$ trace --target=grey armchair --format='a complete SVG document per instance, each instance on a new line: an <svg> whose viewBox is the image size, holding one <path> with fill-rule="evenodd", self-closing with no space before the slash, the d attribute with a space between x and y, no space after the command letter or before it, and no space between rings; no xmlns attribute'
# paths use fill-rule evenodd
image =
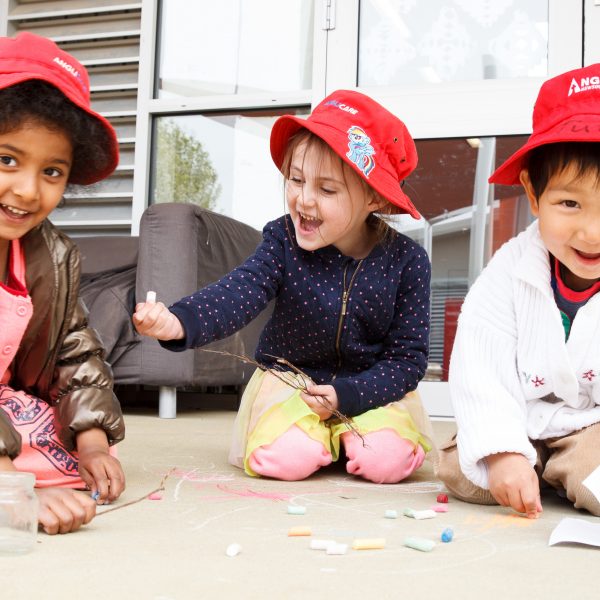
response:
<svg viewBox="0 0 600 600"><path fill-rule="evenodd" d="M154 290L158 299L167 305L218 279L245 260L255 249L261 238L260 232L238 221L191 204L167 203L150 206L142 215L139 237L89 237L76 239L82 253L82 296L89 310L89 322L99 333L107 349L107 360L112 366L116 383L157 386L159 390L159 416L169 418L176 417L176 396L178 388L195 389L210 386L244 386L255 368L231 357L192 350L176 353L165 350L153 339L139 336L132 326L131 317L135 303L145 299L147 291ZM223 350L234 354L253 356L259 335L271 312L267 308L258 318L236 334L205 347L210 349Z"/></svg>

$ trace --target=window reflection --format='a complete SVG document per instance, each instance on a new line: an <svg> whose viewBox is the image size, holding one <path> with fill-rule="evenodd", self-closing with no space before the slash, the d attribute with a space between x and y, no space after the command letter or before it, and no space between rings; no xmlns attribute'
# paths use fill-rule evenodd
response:
<svg viewBox="0 0 600 600"><path fill-rule="evenodd" d="M227 114L168 116L157 118L154 123L152 172L153 176L151 196L152 202L181 202L197 204L232 217L261 230L265 223L280 216L285 210L281 175L274 165L270 155L269 138L273 123L280 114L307 114L305 110L291 111L287 109L279 111L249 111L245 113Z"/></svg>
<svg viewBox="0 0 600 600"><path fill-rule="evenodd" d="M311 87L313 48L314 3L301 0L254 0L250 2L239 0L193 0L169 0L160 3L160 40L158 56L158 78L156 84L156 96L160 98L305 90Z"/></svg>
<svg viewBox="0 0 600 600"><path fill-rule="evenodd" d="M468 284L474 189L479 144L477 139L449 138L448 139L418 140L416 144L419 157L418 168L408 178L404 188L424 217L419 222L406 217L398 221L397 228L426 247L429 239L429 250L432 263L430 354L427 380L446 380L458 316L464 298L468 290ZM487 228L492 254L504 243L524 229L531 221L527 200L520 186L495 186L493 200L488 210ZM508 136L496 139L496 167L525 143L526 136Z"/></svg>
<svg viewBox="0 0 600 600"><path fill-rule="evenodd" d="M429 0L425 3L414 0L361 0L360 5L358 86L388 86L427 82L464 81L526 77L543 77L547 76L548 54L548 0L496 0L492 2L477 0Z"/></svg>

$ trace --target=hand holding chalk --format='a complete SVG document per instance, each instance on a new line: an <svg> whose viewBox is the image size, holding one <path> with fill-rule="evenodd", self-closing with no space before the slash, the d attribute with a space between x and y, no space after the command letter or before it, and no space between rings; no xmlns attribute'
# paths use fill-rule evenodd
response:
<svg viewBox="0 0 600 600"><path fill-rule="evenodd" d="M165 341L179 339L183 339L186 335L178 318L166 308L164 304L156 301L156 291L148 291L145 302L137 305L132 319L135 327L139 334Z"/></svg>

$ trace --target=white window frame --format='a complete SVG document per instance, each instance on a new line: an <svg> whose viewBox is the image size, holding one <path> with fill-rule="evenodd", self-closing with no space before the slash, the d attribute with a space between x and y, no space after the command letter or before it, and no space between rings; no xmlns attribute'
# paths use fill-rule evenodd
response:
<svg viewBox="0 0 600 600"><path fill-rule="evenodd" d="M153 97L156 65L158 18L158 8L159 0L142 0L142 15L140 49L140 62L138 88L138 115L136 125L136 149L132 212L132 235L138 235L141 215L149 203L152 142L152 125L154 118L163 115L172 115L204 113L219 111L243 111L255 109L295 107L312 107L321 100L324 87L328 31L323 26L325 15L324 3L320 0L308 0L315 2L315 16L313 48L313 86L311 90L290 93L282 92L264 94L228 95L224 96L216 95L196 98L158 99Z"/></svg>

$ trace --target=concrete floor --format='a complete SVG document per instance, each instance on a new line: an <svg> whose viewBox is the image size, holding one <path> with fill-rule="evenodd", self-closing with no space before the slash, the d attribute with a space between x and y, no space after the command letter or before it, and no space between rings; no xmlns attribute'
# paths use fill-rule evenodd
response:
<svg viewBox="0 0 600 600"><path fill-rule="evenodd" d="M423 521L400 516L404 508L428 509L444 486L435 480L427 463L413 479L398 485L374 485L347 475L343 469L334 466L304 481L293 483L249 478L226 462L234 411L195 411L181 413L176 420L159 420L154 414L126 413L127 439L120 446L120 454L128 479L128 488L116 506L143 496L155 489L163 476L173 468L161 500L146 500L100 516L79 532L63 536L39 535L36 551L24 556L0 558L0 599L5 600L69 598L87 600L147 599L151 600L226 599L388 598L533 599L598 598L600 549L572 544L548 547L550 532L563 517L570 516L596 521L592 516L580 514L553 494L544 498L544 514L537 522L523 519L502 508L469 505L450 499L449 512ZM386 538L386 547L378 550L349 550L345 556L333 556L309 548L310 537L288 537L288 530L294 526L310 526L313 538L333 539L350 545L355 538ZM405 547L402 542L409 535L438 541L434 551L424 553ZM437 439L445 438L454 425L438 421L435 425ZM439 541L442 530L450 525L455 531L453 542L445 544ZM241 544L242 552L231 559L224 553L231 543ZM307 507L305 516L287 514L288 504ZM398 519L383 518L387 508L400 512Z"/></svg>

